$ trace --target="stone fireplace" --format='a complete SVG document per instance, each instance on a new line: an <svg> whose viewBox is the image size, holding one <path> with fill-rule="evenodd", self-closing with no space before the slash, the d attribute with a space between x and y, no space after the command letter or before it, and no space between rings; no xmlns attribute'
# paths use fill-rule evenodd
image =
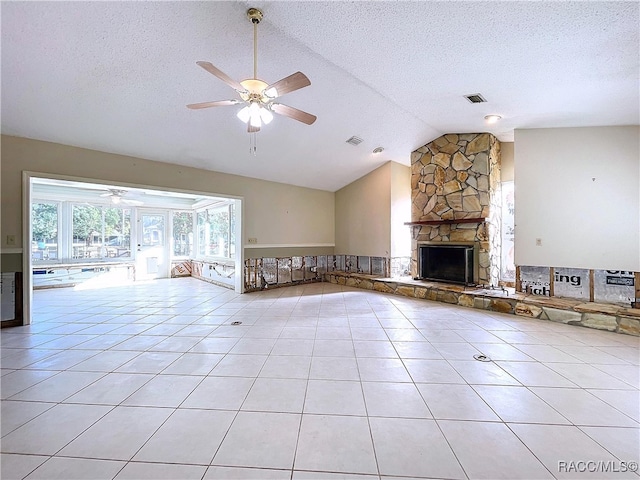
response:
<svg viewBox="0 0 640 480"><path fill-rule="evenodd" d="M500 271L500 233L501 217L500 174L500 142L490 133L472 134L445 134L412 153L412 173L411 177L412 199L412 277L419 277L424 260L420 254L420 245L473 246L474 267L473 284L498 286Z"/></svg>

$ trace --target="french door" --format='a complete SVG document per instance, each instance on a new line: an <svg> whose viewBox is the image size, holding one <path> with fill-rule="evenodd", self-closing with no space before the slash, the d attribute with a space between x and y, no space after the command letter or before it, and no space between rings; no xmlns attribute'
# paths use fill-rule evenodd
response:
<svg viewBox="0 0 640 480"><path fill-rule="evenodd" d="M136 280L149 280L159 278L168 278L170 274L169 247L168 234L168 212L164 211L144 209L139 208L137 212L136 275Z"/></svg>

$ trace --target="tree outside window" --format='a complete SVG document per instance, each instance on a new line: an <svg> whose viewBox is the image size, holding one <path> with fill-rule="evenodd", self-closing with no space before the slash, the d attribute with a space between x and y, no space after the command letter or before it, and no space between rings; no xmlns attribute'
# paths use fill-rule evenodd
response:
<svg viewBox="0 0 640 480"><path fill-rule="evenodd" d="M193 256L193 215L191 211L173 212L173 222L174 256Z"/></svg>
<svg viewBox="0 0 640 480"><path fill-rule="evenodd" d="M115 257L122 258L131 256L130 245L130 209L97 206L91 205L73 205L72 214L72 225L73 247L72 258L92 258Z"/></svg>
<svg viewBox="0 0 640 480"><path fill-rule="evenodd" d="M208 208L197 213L197 223L199 247L198 251L201 256L211 256L229 258L235 256L235 225L234 204L226 204L226 205Z"/></svg>
<svg viewBox="0 0 640 480"><path fill-rule="evenodd" d="M41 260L53 259L57 258L58 244L58 204L50 203L32 203L32 259L36 261Z"/></svg>

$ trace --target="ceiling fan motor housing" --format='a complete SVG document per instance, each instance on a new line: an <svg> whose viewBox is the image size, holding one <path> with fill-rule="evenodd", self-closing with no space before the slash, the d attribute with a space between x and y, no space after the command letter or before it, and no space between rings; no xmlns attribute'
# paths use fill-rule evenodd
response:
<svg viewBox="0 0 640 480"><path fill-rule="evenodd" d="M263 15L262 11L256 8L249 8L247 11L247 16L252 23L257 24L263 19Z"/></svg>
<svg viewBox="0 0 640 480"><path fill-rule="evenodd" d="M262 80L253 78L254 79L245 79L239 83L246 89L246 92L239 92L241 98L245 101L256 101L267 104L271 99L264 94L265 91L268 86L268 84Z"/></svg>

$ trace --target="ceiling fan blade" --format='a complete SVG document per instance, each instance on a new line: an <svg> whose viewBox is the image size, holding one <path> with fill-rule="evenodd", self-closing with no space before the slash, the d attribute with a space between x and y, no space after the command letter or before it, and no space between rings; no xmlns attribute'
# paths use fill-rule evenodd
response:
<svg viewBox="0 0 640 480"><path fill-rule="evenodd" d="M215 76L239 92L245 92L246 90L240 83L234 80L209 62L199 61L195 63Z"/></svg>
<svg viewBox="0 0 640 480"><path fill-rule="evenodd" d="M309 79L302 72L297 72L272 84L265 88L264 94L271 98L275 98L310 85L311 83Z"/></svg>
<svg viewBox="0 0 640 480"><path fill-rule="evenodd" d="M187 108L192 109L199 109L212 107L225 106L235 105L241 102L237 101L239 100L230 100L225 100L209 102L205 102L187 105Z"/></svg>
<svg viewBox="0 0 640 480"><path fill-rule="evenodd" d="M316 116L295 108L286 105L273 103L270 108L275 112L279 114L293 119L309 125L313 124L317 118Z"/></svg>
<svg viewBox="0 0 640 480"><path fill-rule="evenodd" d="M247 132L250 133L255 133L259 131L260 131L260 127L256 127L252 126L250 122L248 123L247 124Z"/></svg>

